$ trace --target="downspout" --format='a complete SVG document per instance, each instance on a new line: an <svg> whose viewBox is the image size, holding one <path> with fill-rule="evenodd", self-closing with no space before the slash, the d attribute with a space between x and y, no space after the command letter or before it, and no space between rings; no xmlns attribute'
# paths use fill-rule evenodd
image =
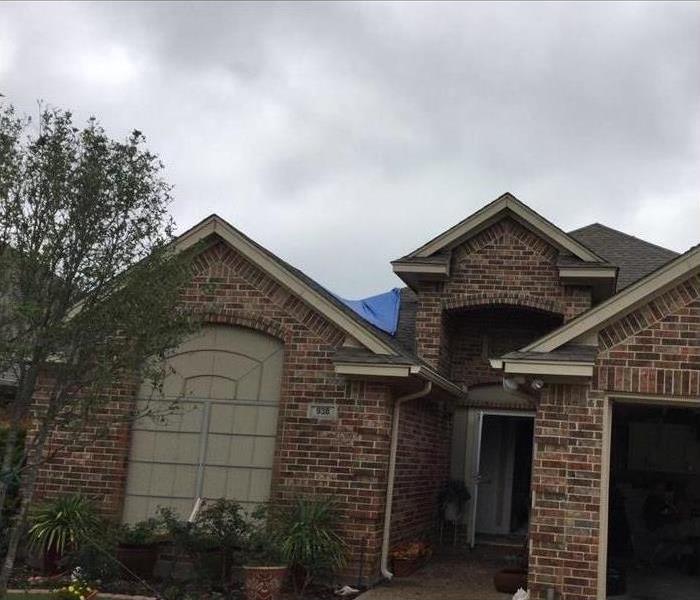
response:
<svg viewBox="0 0 700 600"><path fill-rule="evenodd" d="M425 397L432 391L432 382L428 381L420 391L395 398L393 407L392 428L389 463L385 511L384 515L383 538L381 552L381 574L385 579L390 580L394 577L388 568L388 560L390 540L391 518L395 477L396 459L398 443L400 412L400 407L404 402Z"/></svg>

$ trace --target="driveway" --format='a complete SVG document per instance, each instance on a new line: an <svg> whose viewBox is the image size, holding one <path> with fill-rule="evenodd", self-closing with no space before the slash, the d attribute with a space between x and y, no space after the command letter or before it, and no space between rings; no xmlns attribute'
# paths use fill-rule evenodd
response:
<svg viewBox="0 0 700 600"><path fill-rule="evenodd" d="M507 566L512 566L512 562L500 551L488 549L477 549L473 551L461 550L435 555L429 563L410 577L396 578L389 583L381 584L359 596L360 600L511 600L512 595L495 592L493 578L495 572Z"/></svg>

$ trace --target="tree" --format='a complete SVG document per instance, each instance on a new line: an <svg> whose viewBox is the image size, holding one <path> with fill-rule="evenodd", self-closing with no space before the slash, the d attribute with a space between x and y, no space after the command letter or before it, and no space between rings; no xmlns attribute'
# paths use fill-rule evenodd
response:
<svg viewBox="0 0 700 600"><path fill-rule="evenodd" d="M110 139L94 117L82 129L74 126L71 113L43 107L37 124L17 116L11 105L0 109L0 331L0 370L13 372L18 386L8 408L8 425L0 469L0 510L4 503L9 482L21 479L18 506L9 529L8 546L0 574L0 597L4 596L42 463L52 458L47 453L47 442L58 433L85 431L88 424L96 421L113 385L123 379L152 381L156 388L164 373L164 361L158 361L193 328L194 320L179 308L179 291L190 276L189 255L177 252L173 240L173 223L167 212L172 190L162 177L162 162L145 148L145 137L136 130L123 142ZM29 418L33 424L18 458L16 444Z"/></svg>

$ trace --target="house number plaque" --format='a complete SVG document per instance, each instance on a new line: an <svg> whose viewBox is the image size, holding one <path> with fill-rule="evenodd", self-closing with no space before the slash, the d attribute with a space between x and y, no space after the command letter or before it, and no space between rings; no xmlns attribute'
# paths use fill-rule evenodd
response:
<svg viewBox="0 0 700 600"><path fill-rule="evenodd" d="M308 407L308 418L327 420L338 420L338 415L337 406L333 404L310 404Z"/></svg>

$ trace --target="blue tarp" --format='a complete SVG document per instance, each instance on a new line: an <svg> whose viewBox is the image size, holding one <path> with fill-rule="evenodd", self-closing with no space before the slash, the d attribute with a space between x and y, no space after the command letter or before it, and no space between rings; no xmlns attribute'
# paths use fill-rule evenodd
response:
<svg viewBox="0 0 700 600"><path fill-rule="evenodd" d="M398 322L400 302L400 293L398 288L394 288L388 292L362 299L356 300L348 300L335 296L347 306L364 319L378 328L392 335L395 334Z"/></svg>

